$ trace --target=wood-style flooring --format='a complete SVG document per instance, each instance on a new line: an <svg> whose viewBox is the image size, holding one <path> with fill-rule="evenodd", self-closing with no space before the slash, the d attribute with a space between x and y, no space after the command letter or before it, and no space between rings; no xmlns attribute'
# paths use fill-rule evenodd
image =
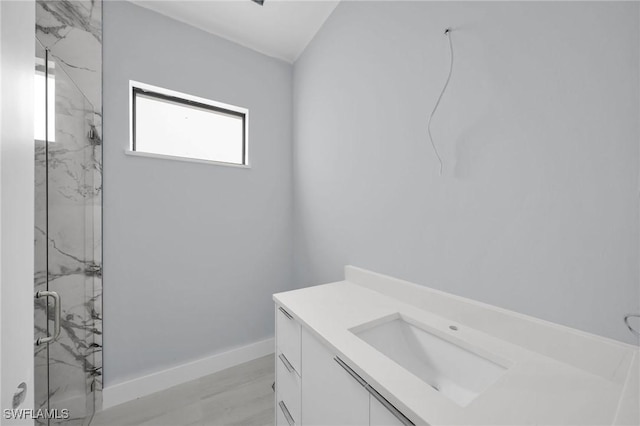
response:
<svg viewBox="0 0 640 426"><path fill-rule="evenodd" d="M231 425L274 425L274 395L271 387L274 380L274 355L269 355L142 398L96 413L90 426L130 426L137 425L152 426Z"/></svg>

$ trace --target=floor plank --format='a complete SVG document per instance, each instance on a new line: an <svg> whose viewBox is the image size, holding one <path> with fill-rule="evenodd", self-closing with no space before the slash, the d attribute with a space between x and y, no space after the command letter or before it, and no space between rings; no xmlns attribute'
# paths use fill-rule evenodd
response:
<svg viewBox="0 0 640 426"><path fill-rule="evenodd" d="M91 426L205 426L211 425L270 426L274 424L274 396L271 386L274 381L274 355L269 355L169 389L102 411L94 416Z"/></svg>

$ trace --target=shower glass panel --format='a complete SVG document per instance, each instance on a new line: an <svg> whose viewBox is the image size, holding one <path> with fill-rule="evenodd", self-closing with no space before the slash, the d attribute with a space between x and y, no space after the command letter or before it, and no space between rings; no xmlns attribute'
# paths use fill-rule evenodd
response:
<svg viewBox="0 0 640 426"><path fill-rule="evenodd" d="M34 249L35 292L47 290L47 253L46 232L47 226L46 195L47 189L46 180L47 98L47 77L46 54L45 50L36 40L36 57L34 101L35 127L34 131L35 145L35 216ZM48 389L49 345L35 345L34 386L35 409L48 409ZM34 312L35 340L44 338L49 334L48 311L47 298L36 298ZM46 420L37 419L36 424L47 424Z"/></svg>
<svg viewBox="0 0 640 426"><path fill-rule="evenodd" d="M49 409L49 418L38 418L37 424L87 425L95 410L95 382L100 370L96 368L94 356L99 347L95 322L98 318L95 307L94 284L101 276L99 239L95 233L99 232L100 186L100 142L94 126L95 110L69 77L56 63L55 58L36 41L36 66L35 85L36 91L35 162L35 290L55 292L60 296L61 315L57 319L51 298L35 298L35 339L53 335L55 321L59 319L61 331L58 338L48 343L35 345L35 409Z"/></svg>

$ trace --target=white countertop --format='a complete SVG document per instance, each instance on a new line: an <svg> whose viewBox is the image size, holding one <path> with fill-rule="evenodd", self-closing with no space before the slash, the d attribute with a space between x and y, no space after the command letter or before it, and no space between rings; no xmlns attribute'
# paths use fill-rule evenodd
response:
<svg viewBox="0 0 640 426"><path fill-rule="evenodd" d="M369 272L353 268L357 274L357 280L339 282L276 294L274 300L288 311L307 329L327 345L390 402L417 424L441 425L452 424L466 425L485 424L498 425L551 424L599 425L614 424L637 349L629 345L604 339L601 351L596 337L564 327L545 323L541 333L541 321L513 313L516 332L527 333L529 325L523 322L524 317L537 327L535 342L544 342L544 327L551 327L549 345L563 333L569 333L566 340L573 345L562 353L562 344L547 349L543 343L539 351L495 336L499 333L487 328L455 321L458 305L472 305L476 312L470 318L480 318L484 309L488 315L498 313L508 316L509 312L426 288L407 287L407 283L389 278L388 283L372 288L365 286ZM405 315L452 341L481 355L497 360L509 369L504 374L465 407L460 406L363 341L348 329L394 314ZM450 312L445 317L414 303L408 303L394 293L408 295L409 291L428 292L424 297L446 298ZM576 348L583 340L590 357L575 364L567 361L573 350L580 354L581 348ZM629 418L635 419L635 403L631 402ZM604 368L597 363L599 357L604 364ZM584 367L589 361L595 368ZM451 325L457 326L457 332L450 329ZM387 278L377 275L379 281Z"/></svg>

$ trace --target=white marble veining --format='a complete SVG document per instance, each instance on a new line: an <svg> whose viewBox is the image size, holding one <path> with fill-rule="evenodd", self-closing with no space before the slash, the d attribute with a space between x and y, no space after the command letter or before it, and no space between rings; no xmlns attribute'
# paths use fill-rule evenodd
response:
<svg viewBox="0 0 640 426"><path fill-rule="evenodd" d="M637 348L550 323L541 323L536 319L432 290L363 270L348 267L347 280L273 295L274 300L281 305L318 338L326 344L379 392L417 424L504 424L555 424L594 425L613 424L623 399L630 407L624 413L633 413L634 404L638 404L637 394L630 396L625 386ZM485 357L499 361L507 370L497 381L486 388L463 408L359 338L351 331L362 325L394 315L406 316L427 330L455 344ZM505 329L515 333L530 333L534 343L526 345L506 339ZM440 305L446 307L446 311L425 309L420 302L431 298ZM498 310L502 317L499 326L491 327L491 320ZM572 345L556 344L561 341L561 335ZM546 346L559 346L551 350Z"/></svg>
<svg viewBox="0 0 640 426"><path fill-rule="evenodd" d="M102 2L98 0L62 0L52 1L38 0L36 4L36 33L37 37L44 47L50 50L56 60L97 110L101 108L102 100L101 70L102 66Z"/></svg>
<svg viewBox="0 0 640 426"><path fill-rule="evenodd" d="M54 121L55 135L48 134L48 142L36 141L36 166L35 291L48 289L59 292L62 302L61 334L57 341L35 349L35 390L37 407L68 408L72 417L65 424L88 424L95 409L100 407L102 383L102 307L101 210L102 206L101 71L102 1L38 1L36 11L36 39L49 51L48 62L49 84L55 86L55 112L49 111L48 119ZM44 336L53 323L53 311L41 300L36 302L36 337Z"/></svg>

